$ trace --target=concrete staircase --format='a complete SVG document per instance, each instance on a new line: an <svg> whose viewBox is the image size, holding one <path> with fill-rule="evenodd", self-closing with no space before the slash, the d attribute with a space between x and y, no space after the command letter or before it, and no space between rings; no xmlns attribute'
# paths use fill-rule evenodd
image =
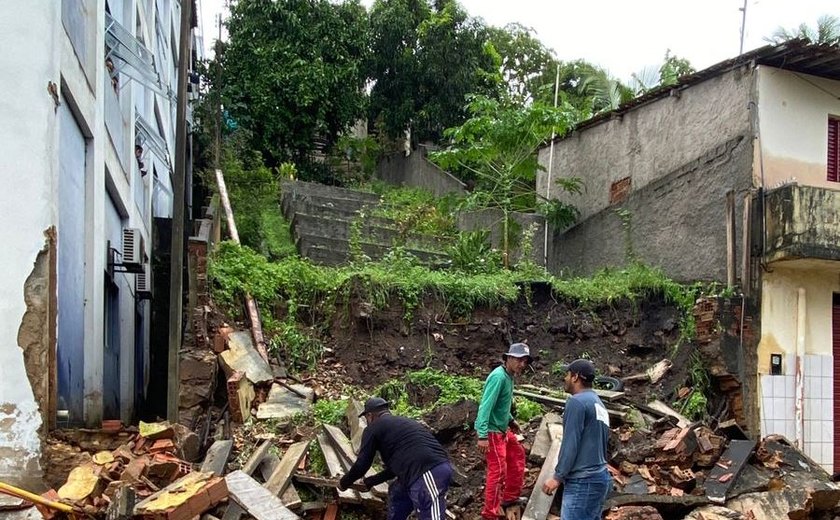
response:
<svg viewBox="0 0 840 520"><path fill-rule="evenodd" d="M360 219L360 245L363 252L372 259L380 259L397 244L403 243L408 251L424 263L438 265L445 263L448 259L444 252L447 242L435 236L415 234L403 237L394 222L389 219L370 216L371 211L381 204L380 197L376 194L355 190L299 181L285 181L282 185L281 209L285 218L291 223L291 230L298 252L303 256L323 265L340 265L348 263L350 258L351 225Z"/></svg>

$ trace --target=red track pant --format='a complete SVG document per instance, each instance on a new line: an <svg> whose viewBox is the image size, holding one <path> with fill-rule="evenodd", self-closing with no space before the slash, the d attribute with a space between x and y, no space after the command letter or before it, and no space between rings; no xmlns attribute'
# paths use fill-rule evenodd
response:
<svg viewBox="0 0 840 520"><path fill-rule="evenodd" d="M485 503L481 515L484 519L497 519L502 502L514 501L519 498L524 482L525 460L525 450L510 429L504 433L491 432L488 434L489 448L486 455L487 468L485 494Z"/></svg>

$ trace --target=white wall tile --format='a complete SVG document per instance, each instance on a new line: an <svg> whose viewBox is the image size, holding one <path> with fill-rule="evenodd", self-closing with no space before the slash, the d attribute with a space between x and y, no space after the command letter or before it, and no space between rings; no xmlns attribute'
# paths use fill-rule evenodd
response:
<svg viewBox="0 0 840 520"><path fill-rule="evenodd" d="M761 375L761 397L772 397L774 394L773 386L774 376L768 375Z"/></svg>
<svg viewBox="0 0 840 520"><path fill-rule="evenodd" d="M820 375L821 371L819 364L820 362L819 358L823 356L808 354L805 355L804 369L806 376L815 375Z"/></svg>
<svg viewBox="0 0 840 520"><path fill-rule="evenodd" d="M833 444L827 443L822 443L821 446L822 450L822 454L821 458L819 462L822 464L828 464L833 462Z"/></svg>
<svg viewBox="0 0 840 520"><path fill-rule="evenodd" d="M784 386L782 395L785 397L791 397L791 398L795 396L795 375L786 375L782 377ZM793 374L793 372L790 373Z"/></svg>
<svg viewBox="0 0 840 520"><path fill-rule="evenodd" d="M829 377L829 378L833 376L833 356L820 356L825 359L820 363L821 372L823 377Z"/></svg>
<svg viewBox="0 0 840 520"><path fill-rule="evenodd" d="M820 421L821 431L821 438L823 442L833 445L835 441L834 434L833 421Z"/></svg>
<svg viewBox="0 0 840 520"><path fill-rule="evenodd" d="M821 397L825 399L829 399L833 398L833 378L828 377L820 378L821 393Z"/></svg>

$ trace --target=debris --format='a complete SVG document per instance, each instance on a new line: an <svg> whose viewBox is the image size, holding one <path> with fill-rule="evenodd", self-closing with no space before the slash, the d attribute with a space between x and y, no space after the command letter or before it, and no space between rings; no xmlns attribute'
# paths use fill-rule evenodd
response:
<svg viewBox="0 0 840 520"><path fill-rule="evenodd" d="M306 455L311 441L302 441L292 445L287 449L279 463L274 469L266 481L265 487L274 495L278 495L282 494L289 484L290 480L300 461Z"/></svg>
<svg viewBox="0 0 840 520"><path fill-rule="evenodd" d="M755 441L735 439L731 441L729 446L716 466L712 468L706 486L706 495L712 502L720 504L725 502L727 493L732 485L733 481L749 458L753 451L756 445Z"/></svg>
<svg viewBox="0 0 840 520"><path fill-rule="evenodd" d="M225 480L210 473L194 472L185 476L137 504L134 511L135 515L143 516L147 518L174 520L187 520L203 513L226 498L228 491Z"/></svg>
<svg viewBox="0 0 840 520"><path fill-rule="evenodd" d="M289 420L293 417L301 413L306 413L309 409L313 394L312 390L302 385L294 385L295 391L291 391L280 384L274 383L265 402L261 403L257 410L256 417L259 419L268 419ZM308 398L303 398L297 395L301 393L311 396Z"/></svg>
<svg viewBox="0 0 840 520"><path fill-rule="evenodd" d="M552 440L549 430L550 425L555 424L560 424L562 420L561 416L553 412L548 412L543 417L533 442L529 456L532 461L538 463L542 463L546 458L552 444Z"/></svg>
<svg viewBox="0 0 840 520"><path fill-rule="evenodd" d="M556 463L560 450L563 434L563 430L561 425L553 424L548 425L549 432L549 436L553 439L551 447L548 451L540 473L534 485L530 499L522 516L522 520L544 520L555 497L547 495L542 491L542 486L547 480L553 476Z"/></svg>
<svg viewBox="0 0 840 520"><path fill-rule="evenodd" d="M71 502L82 502L88 497L95 494L100 483L100 468L93 464L85 464L76 468L71 471L67 481L58 491L58 496L62 499Z"/></svg>
<svg viewBox="0 0 840 520"><path fill-rule="evenodd" d="M258 520L293 520L301 518L290 510L272 493L263 487L242 471L237 471L228 474L225 478L231 498L237 502L248 514Z"/></svg>
<svg viewBox="0 0 840 520"><path fill-rule="evenodd" d="M354 453L358 453L361 443L362 435L366 425L365 420L359 415L362 413L363 409L361 402L355 399L349 399L346 411L346 416L350 431L350 439L353 450Z"/></svg>
<svg viewBox="0 0 840 520"><path fill-rule="evenodd" d="M355 460L350 442L341 430L332 425L324 424L323 428L340 458L345 470L349 470ZM371 492L377 496L384 497L388 495L388 485L383 483L371 488ZM376 472L373 468L369 468L365 476L373 476Z"/></svg>
<svg viewBox="0 0 840 520"><path fill-rule="evenodd" d="M228 378L236 372L244 372L248 380L254 384L273 382L274 376L267 362L254 347L251 336L248 332L241 331L232 333L228 337L228 349L219 354L219 360Z"/></svg>
<svg viewBox="0 0 840 520"><path fill-rule="evenodd" d="M691 421L662 402L658 400L654 400L647 403L647 406L662 413L667 416L673 417L677 419L677 427L684 428L691 424Z"/></svg>
<svg viewBox="0 0 840 520"><path fill-rule="evenodd" d="M658 511L658 510L650 506L625 506L612 509L610 511L605 517L605 520L663 520L663 518Z"/></svg>
<svg viewBox="0 0 840 520"><path fill-rule="evenodd" d="M317 439L327 465L328 473L335 478L340 477L345 471L343 466L339 458L332 445L329 441L326 433L322 432L317 434ZM357 492L351 489L337 492L340 500L347 503L361 503L361 498Z"/></svg>
<svg viewBox="0 0 840 520"><path fill-rule="evenodd" d="M626 382L637 381L647 381L654 384L660 381L671 367L673 363L667 359L663 359L651 367L643 373L633 375L622 378L622 381Z"/></svg>
<svg viewBox="0 0 840 520"><path fill-rule="evenodd" d="M139 435L150 441L161 439L170 439L174 437L175 433L174 429L169 422L165 422L146 423L140 420L139 427Z"/></svg>
<svg viewBox="0 0 840 520"><path fill-rule="evenodd" d="M228 398L228 403L233 420L239 422L243 422L249 418L251 414L251 406L255 398L255 394L253 384L245 377L245 373L241 371L236 371L227 379L226 386Z"/></svg>
<svg viewBox="0 0 840 520"><path fill-rule="evenodd" d="M220 477L224 474L226 465L233 446L233 441L229 440L223 440L219 441L215 441L208 451L201 468L201 472L208 472Z"/></svg>

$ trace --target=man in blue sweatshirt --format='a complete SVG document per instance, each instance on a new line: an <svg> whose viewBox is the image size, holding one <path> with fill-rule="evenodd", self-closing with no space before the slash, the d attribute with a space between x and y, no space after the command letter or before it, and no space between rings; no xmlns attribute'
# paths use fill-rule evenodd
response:
<svg viewBox="0 0 840 520"><path fill-rule="evenodd" d="M564 381L565 391L572 395L567 401L563 416L563 438L554 476L543 484L542 491L552 495L562 482L564 486L561 509L561 520L600 520L605 499L612 487L612 480L606 466L606 457L609 434L609 418L607 410L592 388L596 369L590 360L577 359L568 366Z"/></svg>

